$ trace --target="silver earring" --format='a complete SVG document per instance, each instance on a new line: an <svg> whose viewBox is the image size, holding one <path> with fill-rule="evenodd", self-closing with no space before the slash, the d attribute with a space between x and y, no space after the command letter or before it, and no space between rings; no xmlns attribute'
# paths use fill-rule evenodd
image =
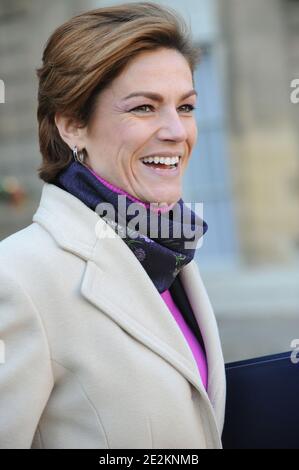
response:
<svg viewBox="0 0 299 470"><path fill-rule="evenodd" d="M74 146L72 149L74 160L78 162L79 163L84 164L84 155L83 151L78 152L77 146Z"/></svg>

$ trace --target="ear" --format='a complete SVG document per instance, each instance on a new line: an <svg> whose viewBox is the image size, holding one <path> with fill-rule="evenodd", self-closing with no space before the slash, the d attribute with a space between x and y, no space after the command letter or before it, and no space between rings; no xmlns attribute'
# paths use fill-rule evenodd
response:
<svg viewBox="0 0 299 470"><path fill-rule="evenodd" d="M80 149L85 147L85 141L86 129L80 126L78 122L71 118L63 115L59 113L55 113L55 123L61 137L64 142L72 149L76 145Z"/></svg>

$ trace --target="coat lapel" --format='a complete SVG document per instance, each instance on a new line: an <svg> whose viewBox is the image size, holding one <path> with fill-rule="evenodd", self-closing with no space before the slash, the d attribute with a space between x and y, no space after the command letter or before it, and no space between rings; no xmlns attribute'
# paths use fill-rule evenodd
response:
<svg viewBox="0 0 299 470"><path fill-rule="evenodd" d="M204 287L194 260L184 267L179 275L202 334L206 349L208 366L208 395L203 385L198 371L196 362L183 334L153 283L140 263L126 244L96 213L88 208L78 199L54 185L46 183L44 186L40 205L33 219L49 231L61 247L85 259L87 263L80 289L84 298L93 304L130 334L177 369L196 389L202 396L211 412L215 412L218 426L223 427L223 405L225 381L222 353L215 318Z"/></svg>

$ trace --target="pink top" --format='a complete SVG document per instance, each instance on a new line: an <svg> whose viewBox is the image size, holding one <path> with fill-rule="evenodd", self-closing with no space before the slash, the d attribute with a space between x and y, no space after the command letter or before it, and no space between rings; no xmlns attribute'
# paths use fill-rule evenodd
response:
<svg viewBox="0 0 299 470"><path fill-rule="evenodd" d="M180 328L186 339L193 354L196 361L201 378L205 389L207 389L207 380L208 376L207 363L204 351L203 350L192 331L187 324L182 314L176 305L170 293L169 288L160 294L163 299L168 307Z"/></svg>
<svg viewBox="0 0 299 470"><path fill-rule="evenodd" d="M193 354L197 364L198 368L204 386L207 390L207 383L208 371L206 358L203 350L192 331L187 324L182 314L176 305L170 293L169 288L160 294L165 302L176 321L182 332ZM91 168L87 167L96 178L109 188L118 194L122 194L127 196L133 201L138 202L149 208L150 204L144 202L136 198L128 193L122 189L113 185L97 174ZM170 209L175 204L171 204L170 206L162 208L154 209L163 212Z"/></svg>

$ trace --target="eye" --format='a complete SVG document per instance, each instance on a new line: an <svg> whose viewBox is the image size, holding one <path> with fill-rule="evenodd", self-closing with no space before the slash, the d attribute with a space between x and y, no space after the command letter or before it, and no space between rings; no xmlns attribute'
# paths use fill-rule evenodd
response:
<svg viewBox="0 0 299 470"><path fill-rule="evenodd" d="M188 104L184 105L180 107L182 108L186 107L190 110L186 112L190 113L194 110L196 109L195 106Z"/></svg>
<svg viewBox="0 0 299 470"><path fill-rule="evenodd" d="M142 105L134 108L130 110L130 112L133 111L144 111L144 108L151 108L152 110L153 106L145 104L146 105Z"/></svg>
<svg viewBox="0 0 299 470"><path fill-rule="evenodd" d="M144 104L145 105L141 105L130 110L130 112L135 111L139 111L147 113L147 111L145 111L145 108L147 108L151 110L153 110L153 106L152 105ZM182 111L184 112L191 113L192 111L196 109L195 106L188 104L180 106L180 109L184 108L188 108L184 110Z"/></svg>

